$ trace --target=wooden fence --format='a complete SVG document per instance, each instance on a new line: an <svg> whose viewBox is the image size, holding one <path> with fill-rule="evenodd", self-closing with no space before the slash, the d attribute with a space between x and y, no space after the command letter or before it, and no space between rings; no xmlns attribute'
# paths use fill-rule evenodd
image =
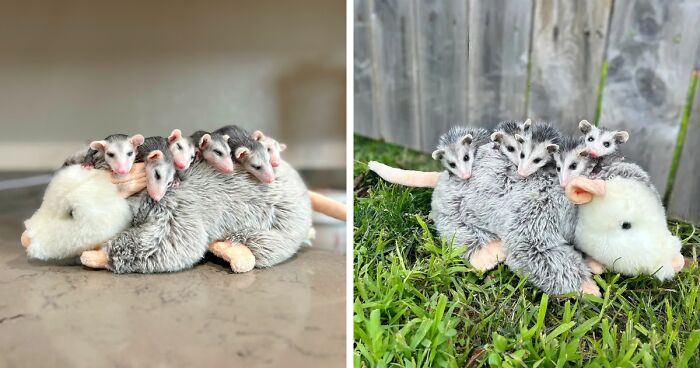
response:
<svg viewBox="0 0 700 368"><path fill-rule="evenodd" d="M630 131L630 141L622 148L628 160L639 164L649 171L660 193L665 194L670 182L674 183L668 202L670 217L700 223L700 93L694 94L693 71L700 68L700 1L676 0L354 0L354 126L357 134L381 139L429 152L437 144L437 137L452 125L466 123L490 128L502 120L531 118L556 124L564 133L575 134L579 120L599 121L600 126ZM682 124L685 110L693 106L686 126ZM671 168L678 151L680 155L676 172Z"/></svg>

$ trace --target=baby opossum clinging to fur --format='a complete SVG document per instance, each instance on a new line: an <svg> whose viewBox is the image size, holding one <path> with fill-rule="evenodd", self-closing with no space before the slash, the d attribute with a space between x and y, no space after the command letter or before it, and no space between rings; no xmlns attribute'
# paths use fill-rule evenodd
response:
<svg viewBox="0 0 700 368"><path fill-rule="evenodd" d="M478 147L489 142L489 135L487 130L457 126L451 128L449 131L441 136L436 150L432 154L433 159L439 160L449 173L460 179L466 180L470 178L472 174L472 169L476 151Z"/></svg>
<svg viewBox="0 0 700 368"><path fill-rule="evenodd" d="M523 135L517 134L515 136L516 141L520 144L520 149L517 173L522 177L526 177L547 166L553 161L552 156L559 148L558 144L561 139L561 135L553 126L546 124L535 124L532 128L529 118L523 125Z"/></svg>
<svg viewBox="0 0 700 368"><path fill-rule="evenodd" d="M144 138L140 133L130 137L123 134L113 134L104 139L91 142L90 147L87 152L82 163L86 167L93 167L99 169L111 169L114 173L121 174L127 174L131 169L136 157L135 150L144 142Z"/></svg>
<svg viewBox="0 0 700 368"><path fill-rule="evenodd" d="M223 135L229 137L227 141L230 148L231 156L248 172L259 180L268 184L274 182L275 174L272 167L270 155L266 146L260 142L264 137L263 133L259 131L249 134L246 130L234 125L227 125L216 130L214 133Z"/></svg>
<svg viewBox="0 0 700 368"><path fill-rule="evenodd" d="M228 143L229 136L215 132L211 133L201 130L192 134L190 137L197 151L206 161L220 172L229 173L234 170L234 165L232 160L230 147Z"/></svg>
<svg viewBox="0 0 700 368"><path fill-rule="evenodd" d="M163 137L156 136L149 137L144 140L143 144L138 147L136 161L139 162L145 162L146 181L146 185L149 196L156 201L160 201L172 184L176 174L172 154L168 146L168 140Z"/></svg>
<svg viewBox="0 0 700 368"><path fill-rule="evenodd" d="M193 162L196 156L196 147L191 137L183 136L179 129L174 129L168 137L169 150L172 153L175 166L178 170L186 170Z"/></svg>
<svg viewBox="0 0 700 368"><path fill-rule="evenodd" d="M579 124L579 128L584 135L586 146L590 149L590 153L593 158L600 157L616 154L619 154L618 147L629 139L629 133L625 131L617 131L601 127L597 127L591 124L587 120L582 120Z"/></svg>
<svg viewBox="0 0 700 368"><path fill-rule="evenodd" d="M559 152L555 153L554 157L556 164L556 169L561 187L566 187L573 178L580 176L589 177L598 160L590 156L590 151L585 144L581 137L566 137L561 140Z"/></svg>

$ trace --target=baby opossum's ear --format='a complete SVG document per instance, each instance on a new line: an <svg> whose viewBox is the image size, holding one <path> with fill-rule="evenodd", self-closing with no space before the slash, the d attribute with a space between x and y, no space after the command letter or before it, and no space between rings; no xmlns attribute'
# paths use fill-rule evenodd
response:
<svg viewBox="0 0 700 368"><path fill-rule="evenodd" d="M556 144L548 144L546 147L547 151L552 154L558 152L559 148L560 147Z"/></svg>
<svg viewBox="0 0 700 368"><path fill-rule="evenodd" d="M170 134L168 137L168 142L169 144L182 138L182 134L180 130L178 129L174 129Z"/></svg>
<svg viewBox="0 0 700 368"><path fill-rule="evenodd" d="M438 149L432 152L432 158L435 160L440 160L444 157L445 151L441 149Z"/></svg>
<svg viewBox="0 0 700 368"><path fill-rule="evenodd" d="M287 146L286 144L282 143L279 144L280 152L281 152L285 150L286 150Z"/></svg>
<svg viewBox="0 0 700 368"><path fill-rule="evenodd" d="M211 141L211 136L208 134L204 134L200 139L199 145L200 149L204 149Z"/></svg>
<svg viewBox="0 0 700 368"><path fill-rule="evenodd" d="M137 135L132 136L129 138L129 142L135 147L137 147L144 143L144 139L143 135L139 134L135 134Z"/></svg>
<svg viewBox="0 0 700 368"><path fill-rule="evenodd" d="M581 132L585 134L589 133L592 129L592 125L586 120L581 120L578 125Z"/></svg>
<svg viewBox="0 0 700 368"><path fill-rule="evenodd" d="M490 137L493 142L500 142L503 138L505 134L501 131L495 131L497 132L493 132Z"/></svg>
<svg viewBox="0 0 700 368"><path fill-rule="evenodd" d="M518 134L515 134L515 138L518 143L523 144L525 141L524 137Z"/></svg>
<svg viewBox="0 0 700 368"><path fill-rule="evenodd" d="M616 143L619 144L625 143L629 138L629 133L626 131L617 131L616 133L615 131L614 138Z"/></svg>
<svg viewBox="0 0 700 368"><path fill-rule="evenodd" d="M101 140L97 141L94 141L89 144L90 148L97 151L104 151L108 143L106 140Z"/></svg>
<svg viewBox="0 0 700 368"><path fill-rule="evenodd" d="M224 140L224 141L228 142L228 141L230 137L229 135L224 135L222 136Z"/></svg>
<svg viewBox="0 0 700 368"><path fill-rule="evenodd" d="M464 145L468 145L472 143L473 139L472 135L471 134L467 134L467 135L463 137L461 142L463 146Z"/></svg>
<svg viewBox="0 0 700 368"><path fill-rule="evenodd" d="M234 154L236 159L240 160L246 157L250 154L250 150L248 148L244 147L239 147L235 150Z"/></svg>
<svg viewBox="0 0 700 368"><path fill-rule="evenodd" d="M253 139L258 141L264 138L264 135L262 131L256 130L251 135L251 136Z"/></svg>
<svg viewBox="0 0 700 368"><path fill-rule="evenodd" d="M523 132L527 132L530 128L532 123L531 119L528 118L523 124L522 127Z"/></svg>
<svg viewBox="0 0 700 368"><path fill-rule="evenodd" d="M155 150L151 152L150 152L147 157L147 161L154 161L159 160L163 158L163 153L159 150Z"/></svg>

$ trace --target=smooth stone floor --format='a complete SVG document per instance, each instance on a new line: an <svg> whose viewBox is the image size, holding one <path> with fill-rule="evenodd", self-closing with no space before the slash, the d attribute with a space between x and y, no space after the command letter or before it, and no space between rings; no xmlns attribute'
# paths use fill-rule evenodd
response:
<svg viewBox="0 0 700 368"><path fill-rule="evenodd" d="M344 245L315 243L287 262L270 269L256 270L246 274L233 274L225 263L210 255L194 269L172 274L130 275L115 275L104 270L96 271L77 266L52 265L27 260L19 241L24 219L28 218L39 205L44 186L0 191L0 367L111 367L147 367L210 366L333 367L345 365L346 316L345 265ZM321 242L342 238L339 234L345 231L337 226L315 225Z"/></svg>

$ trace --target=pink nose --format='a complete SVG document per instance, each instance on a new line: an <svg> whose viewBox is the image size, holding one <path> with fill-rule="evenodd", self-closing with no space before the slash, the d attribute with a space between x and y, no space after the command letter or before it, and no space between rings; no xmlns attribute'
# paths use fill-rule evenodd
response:
<svg viewBox="0 0 700 368"><path fill-rule="evenodd" d="M597 151L593 150L590 151L590 156L594 158L596 158L600 155L599 154Z"/></svg>
<svg viewBox="0 0 700 368"><path fill-rule="evenodd" d="M274 176L270 175L264 175L263 177L263 181L268 184L272 183L274 180Z"/></svg>
<svg viewBox="0 0 700 368"><path fill-rule="evenodd" d="M468 174L463 174L462 177L462 179L466 180L470 178L471 177L471 173L466 173Z"/></svg>
<svg viewBox="0 0 700 368"><path fill-rule="evenodd" d="M116 169L116 173L119 174L125 174L129 172L129 170L125 167L119 167Z"/></svg>
<svg viewBox="0 0 700 368"><path fill-rule="evenodd" d="M157 202L161 200L163 195L164 194L153 191L149 191L149 195L153 200Z"/></svg>
<svg viewBox="0 0 700 368"><path fill-rule="evenodd" d="M275 168L279 166L279 162L277 161L271 161L271 166Z"/></svg>
<svg viewBox="0 0 700 368"><path fill-rule="evenodd" d="M527 175L523 170L518 170L517 172L519 176L524 177L528 176Z"/></svg>
<svg viewBox="0 0 700 368"><path fill-rule="evenodd" d="M219 171L225 173L229 173L233 171L233 165L231 164L222 164L217 167L217 168Z"/></svg>
<svg viewBox="0 0 700 368"><path fill-rule="evenodd" d="M177 169L181 170L185 169L187 165L185 163L181 162L176 162L176 165Z"/></svg>
<svg viewBox="0 0 700 368"><path fill-rule="evenodd" d="M21 238L21 243L24 248L28 248L31 242L31 240L29 236L27 231L26 230L22 233Z"/></svg>

